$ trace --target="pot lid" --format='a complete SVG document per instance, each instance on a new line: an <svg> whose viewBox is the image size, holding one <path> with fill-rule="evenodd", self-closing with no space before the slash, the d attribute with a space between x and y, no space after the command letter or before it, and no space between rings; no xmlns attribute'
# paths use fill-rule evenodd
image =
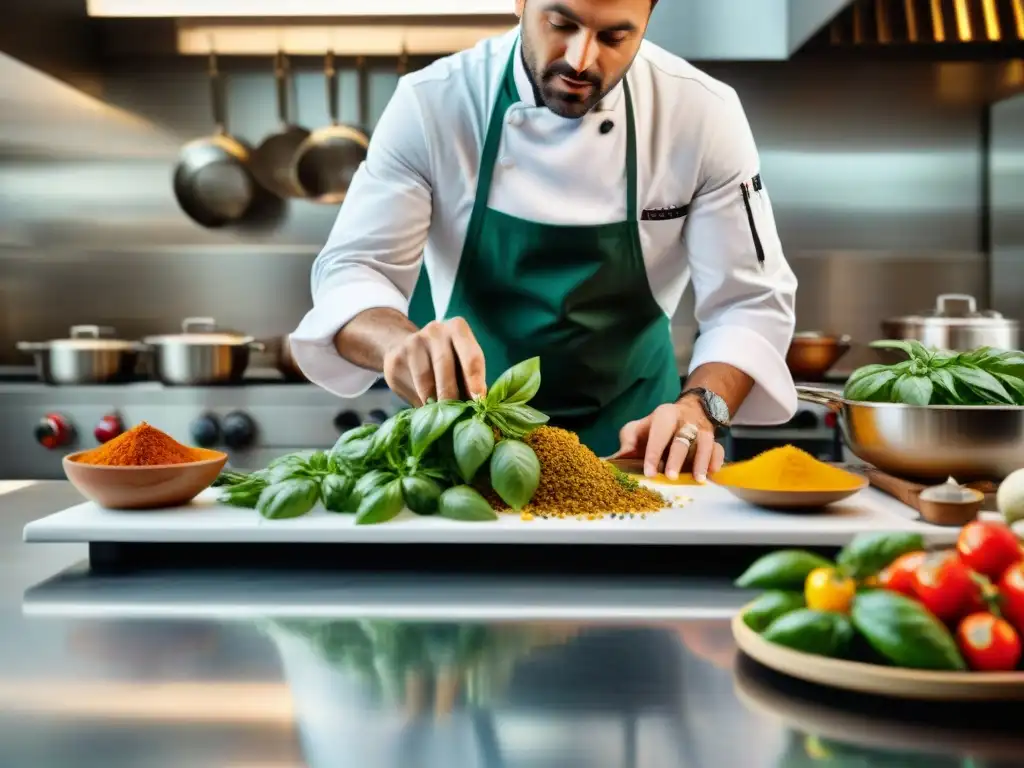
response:
<svg viewBox="0 0 1024 768"><path fill-rule="evenodd" d="M218 330L216 321L212 318L186 318L182 323L182 334L169 334L146 337L144 341L148 344L172 343L179 344L208 345L243 345L253 342L253 337L229 331Z"/></svg>
<svg viewBox="0 0 1024 768"><path fill-rule="evenodd" d="M51 348L112 351L134 351L137 346L135 342L122 339L113 338L115 331L111 327L92 325L78 325L70 327L68 338L54 339L38 343L26 342L18 345L23 349L36 349Z"/></svg>
<svg viewBox="0 0 1024 768"><path fill-rule="evenodd" d="M951 325L968 325L1015 326L1019 323L1015 320L1005 317L1000 313L992 310L978 311L975 297L965 294L943 294L938 297L935 308L916 314L891 318L889 322L905 322Z"/></svg>

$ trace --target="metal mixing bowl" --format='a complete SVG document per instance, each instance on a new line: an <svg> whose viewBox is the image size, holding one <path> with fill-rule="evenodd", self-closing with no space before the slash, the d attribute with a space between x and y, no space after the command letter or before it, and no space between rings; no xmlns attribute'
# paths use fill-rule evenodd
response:
<svg viewBox="0 0 1024 768"><path fill-rule="evenodd" d="M1001 480L1017 469L1024 467L1024 406L919 406L851 401L832 391L810 387L797 387L799 400L826 406L836 413L847 445L852 453L886 473L909 479L944 480L951 476L962 482L984 479Z"/></svg>

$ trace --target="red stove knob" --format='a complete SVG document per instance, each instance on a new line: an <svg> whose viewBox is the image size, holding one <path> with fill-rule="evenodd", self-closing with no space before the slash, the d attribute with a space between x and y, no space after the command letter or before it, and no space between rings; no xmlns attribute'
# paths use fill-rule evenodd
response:
<svg viewBox="0 0 1024 768"><path fill-rule="evenodd" d="M66 446L73 442L75 438L75 429L68 418L58 413L49 413L39 421L34 431L36 439L41 445L50 450Z"/></svg>
<svg viewBox="0 0 1024 768"><path fill-rule="evenodd" d="M124 429L123 423L117 414L108 414L102 418L94 429L94 436L98 443L103 444L108 442L123 433Z"/></svg>

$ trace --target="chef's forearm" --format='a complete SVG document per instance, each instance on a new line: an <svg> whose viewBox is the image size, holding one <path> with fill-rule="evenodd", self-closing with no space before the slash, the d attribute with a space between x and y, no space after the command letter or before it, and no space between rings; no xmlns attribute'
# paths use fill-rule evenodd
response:
<svg viewBox="0 0 1024 768"><path fill-rule="evenodd" d="M368 370L382 372L384 368L384 359L388 351L419 330L404 314L393 309L376 308L364 311L356 316L338 331L334 339L334 345L339 355L353 364Z"/></svg>
<svg viewBox="0 0 1024 768"><path fill-rule="evenodd" d="M722 397L728 406L730 413L735 414L749 394L755 384L754 379L739 369L728 364L711 362L701 365L692 372L688 378L683 391L695 388L704 388Z"/></svg>

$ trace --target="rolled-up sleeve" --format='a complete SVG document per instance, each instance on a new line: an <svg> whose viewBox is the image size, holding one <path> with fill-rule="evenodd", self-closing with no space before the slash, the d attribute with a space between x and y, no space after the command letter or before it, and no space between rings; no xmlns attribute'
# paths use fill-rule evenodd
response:
<svg viewBox="0 0 1024 768"><path fill-rule="evenodd" d="M336 395L349 397L364 393L380 375L352 364L338 354L333 343L336 335L352 318L369 309L388 308L407 313L410 298L417 282L432 211L432 194L429 154L423 119L413 87L403 78L377 125L366 159L355 174L326 245L313 264L311 282L313 306L289 338L294 361L309 380Z"/></svg>
<svg viewBox="0 0 1024 768"><path fill-rule="evenodd" d="M740 101L734 92L728 92L707 120L701 186L693 201L684 230L684 243L695 293L695 316L700 330L690 365L690 371L710 362L729 364L755 379L753 390L735 415L734 424L767 425L787 422L796 412L797 402L793 379L784 360L794 333L797 280L783 254L766 185L760 177L760 163L754 139Z"/></svg>

